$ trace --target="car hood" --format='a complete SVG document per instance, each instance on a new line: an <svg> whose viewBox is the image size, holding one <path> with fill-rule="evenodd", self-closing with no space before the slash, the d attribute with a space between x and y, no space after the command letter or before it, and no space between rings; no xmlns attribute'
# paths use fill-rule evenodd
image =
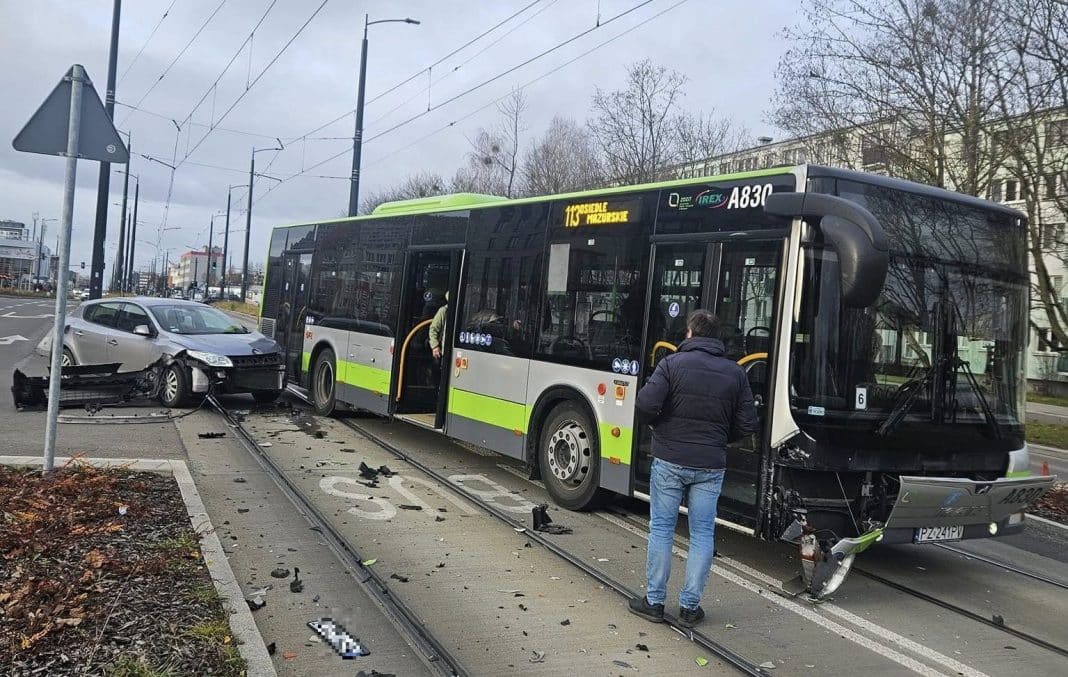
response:
<svg viewBox="0 0 1068 677"><path fill-rule="evenodd" d="M276 353L281 351L280 346L274 341L257 332L251 332L247 334L216 334L184 335L168 333L169 340L177 346L190 350L207 352L229 356L238 356Z"/></svg>

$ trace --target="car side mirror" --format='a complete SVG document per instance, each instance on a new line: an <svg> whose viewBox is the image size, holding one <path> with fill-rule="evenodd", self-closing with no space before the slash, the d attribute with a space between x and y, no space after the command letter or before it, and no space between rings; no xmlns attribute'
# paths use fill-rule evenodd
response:
<svg viewBox="0 0 1068 677"><path fill-rule="evenodd" d="M135 326L132 333L142 336L147 337L151 337L153 333L149 326L143 324Z"/></svg>

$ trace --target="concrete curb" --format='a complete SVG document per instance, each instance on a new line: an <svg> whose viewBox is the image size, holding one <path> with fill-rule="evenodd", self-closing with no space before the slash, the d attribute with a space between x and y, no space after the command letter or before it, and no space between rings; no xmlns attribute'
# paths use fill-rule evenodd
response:
<svg viewBox="0 0 1068 677"><path fill-rule="evenodd" d="M1039 531L1063 537L1068 533L1068 526L1051 520L1027 513L1024 520L1026 524Z"/></svg>
<svg viewBox="0 0 1068 677"><path fill-rule="evenodd" d="M200 547L203 558L218 593L230 615L228 620L240 655L247 661L247 675L277 676L274 665L231 568L185 462L177 460L105 458L83 458L79 459L96 467L124 466L132 470L171 474L176 480L195 532L200 536ZM26 456L0 456L0 465L42 465L43 458ZM55 462L58 467L69 461L69 457L56 457Z"/></svg>
<svg viewBox="0 0 1068 677"><path fill-rule="evenodd" d="M1052 453L1065 456L1068 459L1068 449L1064 449L1050 446L1033 443L1028 443L1028 448L1032 448L1041 452Z"/></svg>

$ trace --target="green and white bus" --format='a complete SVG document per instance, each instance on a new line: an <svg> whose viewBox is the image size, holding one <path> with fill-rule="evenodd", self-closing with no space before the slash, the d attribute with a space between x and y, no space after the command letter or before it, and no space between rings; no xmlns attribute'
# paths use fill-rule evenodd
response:
<svg viewBox="0 0 1068 677"><path fill-rule="evenodd" d="M1023 435L1028 296L1026 225L1020 213L982 200L895 179L806 164L747 173L512 200L471 193L383 204L368 216L277 227L271 238L259 329L282 345L289 381L306 389L320 415L345 406L394 417L523 461L561 507L585 510L612 493L647 499L650 462L648 428L635 418L635 394L655 365L684 339L686 314L703 307L718 315L728 356L746 367L762 423L758 434L731 446L718 516L724 525L765 538L789 537L808 548L806 560L830 564L813 585L826 594L835 584L819 581L873 542L919 542L991 536L1020 529L1022 510L1048 487L1048 478L1031 478ZM435 361L428 343L428 326L448 294L443 359Z"/></svg>

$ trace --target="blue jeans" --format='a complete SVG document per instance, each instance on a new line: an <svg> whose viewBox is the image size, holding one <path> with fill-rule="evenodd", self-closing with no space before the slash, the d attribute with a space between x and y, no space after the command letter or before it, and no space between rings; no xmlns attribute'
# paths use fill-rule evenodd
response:
<svg viewBox="0 0 1068 677"><path fill-rule="evenodd" d="M713 560L715 519L725 471L684 467L654 458L652 463L650 497L650 535L648 541L647 572L647 601L652 604L664 604L667 593L667 583L671 572L673 538L683 495L687 497L690 545L686 567L686 578L679 597L680 606L693 609L700 603Z"/></svg>

